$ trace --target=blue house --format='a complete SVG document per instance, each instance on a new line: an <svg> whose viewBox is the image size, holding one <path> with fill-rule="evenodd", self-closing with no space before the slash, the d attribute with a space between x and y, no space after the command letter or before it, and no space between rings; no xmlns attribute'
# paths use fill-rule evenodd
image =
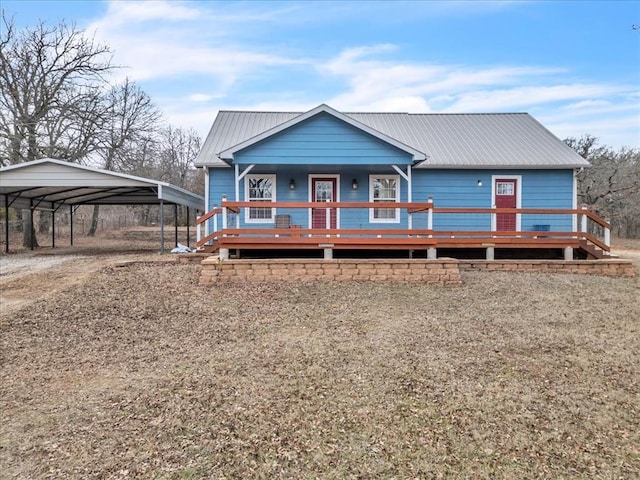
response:
<svg viewBox="0 0 640 480"><path fill-rule="evenodd" d="M239 248L283 247L290 248L321 248L321 240L313 241L308 239L331 236L346 248L354 248L355 238L412 238L406 248L410 250L421 249L412 242L417 238L438 238L463 238L502 237L505 231L513 238L528 237L521 232L538 232L529 239L541 237L539 232L576 232L582 225L577 203L576 172L590 165L527 113L473 114L344 113L323 104L305 113L220 111L194 164L205 169L205 198L209 214L201 218L206 227L206 243L227 237L226 243L236 241ZM248 238L270 237L271 241L251 247ZM392 248L396 243L375 240L371 248ZM432 242L424 240L424 249L437 248Z"/></svg>

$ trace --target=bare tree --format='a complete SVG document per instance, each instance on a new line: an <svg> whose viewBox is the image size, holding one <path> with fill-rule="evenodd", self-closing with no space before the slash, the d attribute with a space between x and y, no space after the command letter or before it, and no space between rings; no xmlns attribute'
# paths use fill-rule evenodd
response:
<svg viewBox="0 0 640 480"><path fill-rule="evenodd" d="M590 135L585 135L579 139L571 138L564 140L568 145L590 162L592 166L580 172L578 176L578 196L582 203L587 205L606 218L614 223L616 233L620 236L640 237L640 149L623 147L616 151L606 146L599 145L597 139Z"/></svg>
<svg viewBox="0 0 640 480"><path fill-rule="evenodd" d="M195 174L196 170L193 163L200 149L201 140L198 134L192 129L186 129L169 126L161 130L159 144L159 162L158 166L160 179L189 190L198 189L194 184ZM182 207L178 207L178 216L182 222L186 223L188 219L186 217L186 209Z"/></svg>
<svg viewBox="0 0 640 480"><path fill-rule="evenodd" d="M100 147L98 153L102 159L102 166L107 170L127 171L131 158L128 154L135 143L147 144L157 129L160 118L160 114L148 95L136 85L127 79L122 84L114 86L105 97L106 112L99 136ZM98 224L99 206L95 205L93 210L90 228L88 232L89 237L95 235Z"/></svg>
<svg viewBox="0 0 640 480"><path fill-rule="evenodd" d="M0 165L4 166L32 160L48 155L53 155L75 162L98 147L93 143L94 134L100 126L100 90L104 84L103 75L113 69L108 47L97 44L74 26L67 26L64 22L51 28L43 24L17 32L12 20L6 18L3 12L0 33ZM28 247L36 235L26 210L23 243Z"/></svg>

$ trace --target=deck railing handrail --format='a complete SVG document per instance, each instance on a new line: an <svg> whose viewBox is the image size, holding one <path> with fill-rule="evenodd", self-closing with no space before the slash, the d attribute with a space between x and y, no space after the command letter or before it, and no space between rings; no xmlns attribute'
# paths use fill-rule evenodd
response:
<svg viewBox="0 0 640 480"><path fill-rule="evenodd" d="M263 229L250 226L233 229L227 229L226 212L239 213L242 208L307 209L406 209L408 214L423 213L428 215L427 228L429 235L438 236L447 235L447 231L433 230L433 214L485 214L554 215L573 215L581 220L575 222L576 232L535 232L534 234L542 236L548 235L567 236L578 234L585 239L604 250L610 250L610 224L593 212L583 207L579 209L553 208L440 207L436 207L434 202L326 202L246 201L229 201L223 198L221 205L197 218L198 232L198 247L216 238L215 232L234 235L264 232L277 233L273 228ZM405 234L410 235L426 235L425 229L414 229L410 226L408 230L401 228L374 229L375 234L384 236ZM588 219L604 229L604 241L589 233L587 227ZM450 231L460 236L485 234L496 236L504 236L502 231ZM212 218L214 223L214 229L201 239L200 226ZM335 234L357 234L366 235L366 229L338 229ZM296 234L317 235L317 229L300 229ZM507 232L511 235L524 235L527 231ZM217 219L217 214L222 215L221 230ZM328 234L333 234L334 229L321 229Z"/></svg>

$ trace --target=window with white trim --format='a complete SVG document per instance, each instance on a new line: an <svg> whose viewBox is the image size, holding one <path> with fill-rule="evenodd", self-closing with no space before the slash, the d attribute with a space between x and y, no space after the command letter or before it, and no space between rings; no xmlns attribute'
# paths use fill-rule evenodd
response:
<svg viewBox="0 0 640 480"><path fill-rule="evenodd" d="M251 202L264 202L268 201L275 202L276 198L276 175L265 175L255 174L255 175L245 175L245 200ZM275 208L260 208L248 208L245 212L245 221L248 223L273 223L275 216Z"/></svg>
<svg viewBox="0 0 640 480"><path fill-rule="evenodd" d="M396 175L371 175L369 183L370 201L375 203L380 202L400 202L400 177ZM394 208L371 208L369 215L369 220L373 223L398 223L400 220L400 209Z"/></svg>

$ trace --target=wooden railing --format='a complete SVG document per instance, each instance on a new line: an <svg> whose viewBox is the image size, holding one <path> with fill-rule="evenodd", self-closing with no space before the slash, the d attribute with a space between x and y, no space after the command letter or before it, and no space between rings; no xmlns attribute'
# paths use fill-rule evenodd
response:
<svg viewBox="0 0 640 480"><path fill-rule="evenodd" d="M197 219L197 246L201 247L223 236L237 237L242 236L281 238L308 238L318 236L341 238L355 237L360 238L457 238L461 239L496 238L578 238L586 240L604 251L610 251L610 224L592 212L586 209L498 208L448 207L436 207L432 202L266 202L223 201L220 207L215 208ZM257 228L250 226L240 227L239 213L245 208L326 210L327 228L275 228L271 227ZM407 214L407 227L397 228L391 223L386 223L378 228L331 228L329 219L333 209L396 209L405 210ZM496 231L491 228L499 214L534 215L572 215L572 223L577 226L575 231L528 230ZM434 217L441 215L459 215L471 216L476 219L478 215L489 215L491 224L482 230L454 230L434 229ZM414 214L426 214L426 228L413 228L412 218ZM235 213L235 226L228 226L229 213ZM201 236L202 225L207 225L206 234Z"/></svg>

